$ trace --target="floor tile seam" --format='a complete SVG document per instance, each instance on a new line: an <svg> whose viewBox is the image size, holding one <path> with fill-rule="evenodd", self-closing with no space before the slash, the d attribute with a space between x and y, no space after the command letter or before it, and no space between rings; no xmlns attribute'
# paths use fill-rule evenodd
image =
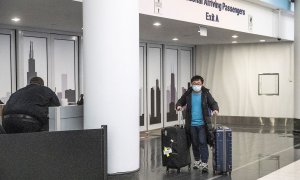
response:
<svg viewBox="0 0 300 180"><path fill-rule="evenodd" d="M239 167L232 170L233 172L248 166L258 162L262 160L265 160L274 155L276 155L282 153L291 149L295 147L296 147L300 146L300 142L299 144L297 144L294 146L292 146L288 148L282 150L274 153L270 155L268 155L262 158L256 160L252 162L251 162Z"/></svg>

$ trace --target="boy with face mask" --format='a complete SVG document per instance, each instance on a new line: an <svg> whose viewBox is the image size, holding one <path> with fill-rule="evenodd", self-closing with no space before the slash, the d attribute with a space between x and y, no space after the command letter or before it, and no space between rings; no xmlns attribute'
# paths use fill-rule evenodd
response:
<svg viewBox="0 0 300 180"><path fill-rule="evenodd" d="M211 109L213 111L211 115L215 114L218 115L219 109L217 102L214 99L210 93L208 89L203 86L204 80L201 76L197 75L191 78L192 87L187 90L178 101L176 104L176 110L178 111L182 110L182 106L186 106L186 128L187 132L190 136L191 139L193 152L195 161L193 167L195 169L200 169L204 172L208 172L208 165L207 163L209 154L208 150L207 141L207 122L209 118Z"/></svg>

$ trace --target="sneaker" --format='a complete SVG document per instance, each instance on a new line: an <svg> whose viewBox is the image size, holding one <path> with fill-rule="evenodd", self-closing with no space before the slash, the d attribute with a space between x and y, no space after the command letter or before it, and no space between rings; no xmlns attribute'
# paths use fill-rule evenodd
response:
<svg viewBox="0 0 300 180"><path fill-rule="evenodd" d="M201 163L200 166L202 170L202 172L208 172L208 164L206 163Z"/></svg>
<svg viewBox="0 0 300 180"><path fill-rule="evenodd" d="M193 169L199 169L201 164L201 161L194 161Z"/></svg>

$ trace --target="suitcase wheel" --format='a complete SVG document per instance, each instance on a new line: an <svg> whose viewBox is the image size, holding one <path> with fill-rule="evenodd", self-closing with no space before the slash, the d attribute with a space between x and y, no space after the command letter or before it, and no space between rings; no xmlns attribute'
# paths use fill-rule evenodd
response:
<svg viewBox="0 0 300 180"><path fill-rule="evenodd" d="M189 164L188 166L188 170L190 173L191 169L191 164Z"/></svg>
<svg viewBox="0 0 300 180"><path fill-rule="evenodd" d="M180 174L180 168L177 169L177 174Z"/></svg>

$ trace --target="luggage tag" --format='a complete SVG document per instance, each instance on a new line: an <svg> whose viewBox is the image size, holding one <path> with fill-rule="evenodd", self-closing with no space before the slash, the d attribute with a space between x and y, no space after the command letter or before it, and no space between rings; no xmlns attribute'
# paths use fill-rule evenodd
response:
<svg viewBox="0 0 300 180"><path fill-rule="evenodd" d="M168 155L172 153L172 148L168 147L164 147L163 154L167 156L168 157L171 155Z"/></svg>

